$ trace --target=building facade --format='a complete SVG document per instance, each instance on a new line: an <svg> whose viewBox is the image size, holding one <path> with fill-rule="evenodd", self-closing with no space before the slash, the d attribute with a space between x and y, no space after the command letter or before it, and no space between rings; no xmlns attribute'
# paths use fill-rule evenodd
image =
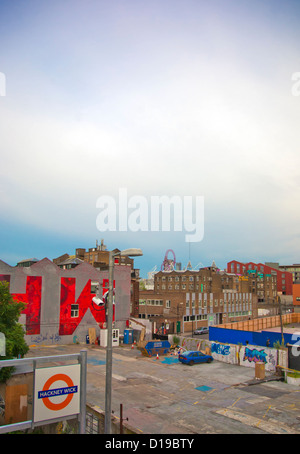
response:
<svg viewBox="0 0 300 454"><path fill-rule="evenodd" d="M300 283L295 283L297 284L293 284L293 302L294 312L300 313Z"/></svg>
<svg viewBox="0 0 300 454"><path fill-rule="evenodd" d="M140 290L139 317L150 319L159 326L168 327L175 332L190 332L197 328L229 322L244 320L257 317L257 295L253 293L248 278L223 272L212 266L198 270L183 270L161 271L154 274L154 290Z"/></svg>
<svg viewBox="0 0 300 454"><path fill-rule="evenodd" d="M96 269L100 271L108 270L109 262L109 253L103 239L102 239L99 245L97 240L95 246L86 250L85 248L77 248L75 251L75 255L71 256L65 254L57 258L53 259L53 262L62 268L67 269L73 268L78 264L82 262L88 263ZM131 304L130 315L133 317L138 317L139 293L139 269L134 269L134 259L129 257L120 255L120 256L114 258L114 264L129 267L131 275ZM118 249L114 249L113 252L122 252Z"/></svg>
<svg viewBox="0 0 300 454"><path fill-rule="evenodd" d="M293 295L293 277L291 273L287 271L276 268L265 264L259 263L250 262L246 263L239 262L235 260L231 260L233 261L227 263L227 273L233 273L239 275L246 275L250 271L255 271L269 277L276 276L277 290L278 295ZM269 298L271 295L271 289L269 289ZM265 301L267 297L267 294L264 295Z"/></svg>
<svg viewBox="0 0 300 454"><path fill-rule="evenodd" d="M292 274L293 278L293 283L296 284L300 284L300 264L294 264L292 265L279 265L279 269L282 271L286 271Z"/></svg>
<svg viewBox="0 0 300 454"><path fill-rule="evenodd" d="M35 344L51 344L85 342L90 328L95 328L96 337L100 337L100 329L106 329L106 319L105 306L95 304L92 299L97 295L102 296L108 289L108 271L99 271L87 263L82 263L72 269L63 269L46 258L28 267L12 267L0 260L0 281L8 281L10 292L15 299L26 303L26 309L21 313L20 323L24 326L26 342L30 345ZM129 267L123 267L116 265L114 270L115 292L114 317L114 327L119 329L122 334L127 325L130 316L131 272Z"/></svg>

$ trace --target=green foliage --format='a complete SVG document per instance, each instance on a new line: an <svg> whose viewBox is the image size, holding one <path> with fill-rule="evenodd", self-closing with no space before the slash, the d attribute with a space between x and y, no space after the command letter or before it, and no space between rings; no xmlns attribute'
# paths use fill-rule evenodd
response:
<svg viewBox="0 0 300 454"><path fill-rule="evenodd" d="M274 344L273 342L273 348L280 349L280 348L284 348L285 346L283 339L281 343L280 342L278 339Z"/></svg>
<svg viewBox="0 0 300 454"><path fill-rule="evenodd" d="M6 356L1 356L0 360L10 359L24 356L27 353L29 349L24 339L24 332L21 324L17 323L21 313L25 309L26 305L24 303L15 301L9 292L9 284L6 282L0 282L0 332L4 333L6 340ZM6 367L0 370L0 382L6 382L11 375L13 368L8 368Z"/></svg>
<svg viewBox="0 0 300 454"><path fill-rule="evenodd" d="M286 374L290 377L295 378L300 378L300 372L295 370L296 371L290 372L289 372Z"/></svg>
<svg viewBox="0 0 300 454"><path fill-rule="evenodd" d="M177 345L180 343L180 338L179 337L174 335L173 338L173 343Z"/></svg>

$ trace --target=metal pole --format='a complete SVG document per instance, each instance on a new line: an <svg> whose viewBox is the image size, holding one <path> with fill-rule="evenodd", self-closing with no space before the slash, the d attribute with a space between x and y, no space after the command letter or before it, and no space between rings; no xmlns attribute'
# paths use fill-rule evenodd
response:
<svg viewBox="0 0 300 454"><path fill-rule="evenodd" d="M109 297L108 302L107 325L107 336L106 359L106 380L105 403L105 434L111 434L111 410L112 378L112 333L113 311L113 286L114 264L114 254L110 250L109 255Z"/></svg>
<svg viewBox="0 0 300 454"><path fill-rule="evenodd" d="M81 366L80 371L80 410L79 429L79 433L81 434L85 434L86 432L86 395L87 373L87 350L81 350L80 353L80 362Z"/></svg>
<svg viewBox="0 0 300 454"><path fill-rule="evenodd" d="M284 339L283 330L282 313L281 300L280 296L278 300L279 306L279 310L280 320L281 330L282 346L284 346Z"/></svg>
<svg viewBox="0 0 300 454"><path fill-rule="evenodd" d="M120 404L120 434L123 434L123 404Z"/></svg>

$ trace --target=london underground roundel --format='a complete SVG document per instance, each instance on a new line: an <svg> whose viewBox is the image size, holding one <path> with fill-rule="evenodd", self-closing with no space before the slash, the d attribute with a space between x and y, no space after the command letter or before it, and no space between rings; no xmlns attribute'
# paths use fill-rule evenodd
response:
<svg viewBox="0 0 300 454"><path fill-rule="evenodd" d="M74 414L78 414L80 411L80 364L69 366L60 366L49 368L35 369L35 389L34 412L34 421L41 421Z"/></svg>

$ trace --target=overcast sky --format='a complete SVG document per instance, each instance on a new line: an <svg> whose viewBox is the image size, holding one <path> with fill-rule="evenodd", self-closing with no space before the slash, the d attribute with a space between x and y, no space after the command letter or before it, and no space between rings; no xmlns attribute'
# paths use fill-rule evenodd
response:
<svg viewBox="0 0 300 454"><path fill-rule="evenodd" d="M300 1L186 0L123 1L81 0L0 0L0 73L5 76L5 97L0 86L0 259L12 265L23 259L31 257L52 259L65 253L74 254L77 247L92 248L102 237L108 248L141 247L145 255L134 262L144 276L156 265L159 270L167 249L172 249L184 267L190 258L193 265L210 265L213 260L223 269L231 259L259 262L272 261L288 264L300 262L300 140L300 97L293 92L292 75L300 71ZM204 197L204 236L201 242L185 242L185 231L173 232L139 232L99 231L95 222L100 211L96 201L103 196L111 196L118 203L119 188L126 188L128 197L141 196L149 200L153 196Z"/></svg>

